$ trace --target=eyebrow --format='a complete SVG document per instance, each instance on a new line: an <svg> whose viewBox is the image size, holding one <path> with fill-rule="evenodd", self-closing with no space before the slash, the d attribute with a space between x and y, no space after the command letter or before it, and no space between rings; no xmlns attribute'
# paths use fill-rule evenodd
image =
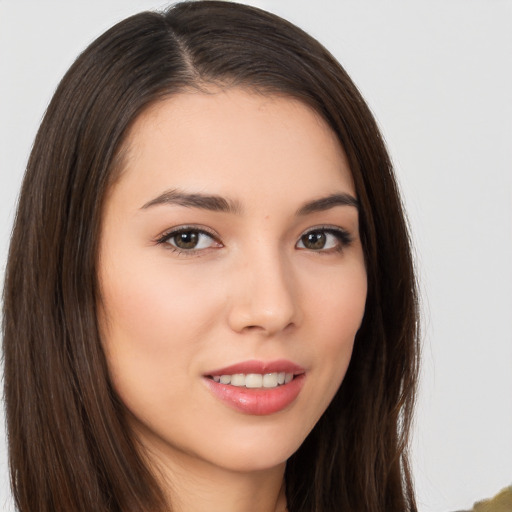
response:
<svg viewBox="0 0 512 512"><path fill-rule="evenodd" d="M306 203L297 210L296 215L298 216L302 216L318 212L325 211L337 206L349 206L354 207L359 211L359 201L352 195L345 193L335 193L326 197L320 198Z"/></svg>
<svg viewBox="0 0 512 512"><path fill-rule="evenodd" d="M141 209L146 209L160 205L175 205L212 211L236 214L241 214L243 210L241 203L235 200L227 199L221 196L215 195L207 195L199 193L188 193L175 189L171 189L144 204ZM296 212L296 216L302 216L314 213L328 210L337 206L349 206L354 207L359 210L359 203L357 199L351 195L346 193L334 193L334 194L307 202L300 207Z"/></svg>
<svg viewBox="0 0 512 512"><path fill-rule="evenodd" d="M174 189L167 191L155 198L144 204L141 209L145 209L159 205L177 205L192 208L198 208L212 211L239 214L242 212L241 204L237 201L230 200L220 196L214 195L206 195L199 193L187 193Z"/></svg>

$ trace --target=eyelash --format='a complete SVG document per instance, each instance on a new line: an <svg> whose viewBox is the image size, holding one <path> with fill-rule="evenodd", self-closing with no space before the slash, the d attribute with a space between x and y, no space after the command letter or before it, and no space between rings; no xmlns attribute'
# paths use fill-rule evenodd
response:
<svg viewBox="0 0 512 512"><path fill-rule="evenodd" d="M337 246L329 249L321 249L316 251L311 249L310 251L321 255L336 253L340 253L353 243L353 238L349 232L339 227L331 226L318 226L308 230L301 235L297 243L301 242L303 238L311 234L318 233L328 234L334 236L338 242ZM302 250L309 250L305 246Z"/></svg>
<svg viewBox="0 0 512 512"><path fill-rule="evenodd" d="M181 226L181 227L173 229L162 234L155 242L159 245L164 245L166 249L180 256L193 256L198 254L202 249L182 249L171 244L169 240L183 233L196 233L200 235L205 235L222 246L221 242L218 239L218 237L215 233L204 228L200 228L196 226Z"/></svg>
<svg viewBox="0 0 512 512"><path fill-rule="evenodd" d="M208 248L198 249L193 248L189 249L182 249L168 242L182 233L195 233L200 235L204 235L210 238L222 247L222 244L215 233L204 228L195 226L180 226L164 233L155 240L156 244L161 245L165 245L167 249L180 256L191 257ZM353 238L349 232L339 227L329 226L317 226L306 231L300 235L296 245L302 242L304 237L316 233L321 233L334 236L338 242L337 246L332 248L315 250L309 249L310 253L325 254L340 253L353 242ZM298 248L301 250L308 250L308 247Z"/></svg>

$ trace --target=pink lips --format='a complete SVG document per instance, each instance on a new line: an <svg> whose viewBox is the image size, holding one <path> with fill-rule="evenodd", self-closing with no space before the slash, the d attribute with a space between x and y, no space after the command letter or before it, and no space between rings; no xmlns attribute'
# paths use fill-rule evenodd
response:
<svg viewBox="0 0 512 512"><path fill-rule="evenodd" d="M280 360L267 362L252 360L214 370L204 376L205 383L213 394L227 405L243 413L254 415L269 415L283 410L296 399L302 388L305 378L305 369L287 360ZM294 377L292 381L274 388L262 388L252 389L223 384L214 381L211 377L224 375L243 374L266 374L277 372L293 373Z"/></svg>

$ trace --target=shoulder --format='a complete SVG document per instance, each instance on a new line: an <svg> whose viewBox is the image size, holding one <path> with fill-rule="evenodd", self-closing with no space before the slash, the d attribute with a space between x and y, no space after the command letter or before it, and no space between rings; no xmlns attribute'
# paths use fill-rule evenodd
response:
<svg viewBox="0 0 512 512"><path fill-rule="evenodd" d="M471 511L465 511L468 512L512 512L512 486L511 486L504 489L499 493L491 499L483 500L476 503Z"/></svg>

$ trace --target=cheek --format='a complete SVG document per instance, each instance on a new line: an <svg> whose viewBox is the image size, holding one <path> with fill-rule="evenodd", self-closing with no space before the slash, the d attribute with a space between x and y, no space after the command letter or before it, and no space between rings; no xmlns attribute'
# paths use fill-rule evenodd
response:
<svg viewBox="0 0 512 512"><path fill-rule="evenodd" d="M364 315L367 291L367 279L364 264L350 265L338 272L329 272L329 279L323 279L321 287L316 280L316 289L311 282L308 289L315 290L315 294L310 294L307 301L308 321L304 323L308 328L308 338L312 341L303 345L305 358L313 361L311 374L312 394L308 399L312 404L308 405L311 429L326 409L342 383L351 359L355 337L360 326Z"/></svg>
<svg viewBox="0 0 512 512"><path fill-rule="evenodd" d="M310 325L319 331L317 338L324 347L326 352L332 355L337 352L344 352L346 344L351 344L361 324L364 315L367 292L367 280L365 267L361 264L344 267L338 272L332 272L322 282L321 287L317 284L315 289L311 284L310 289L314 289L315 293L309 295L307 309L310 316Z"/></svg>
<svg viewBox="0 0 512 512"><path fill-rule="evenodd" d="M182 410L187 408L187 397L192 392L188 384L197 377L197 354L204 350L212 322L215 317L217 304L213 292L202 286L200 279L184 269L170 274L169 265L154 264L136 265L136 258L124 264L120 258L102 277L102 305L99 316L102 340L113 385L120 399L138 423L152 426L151 430L159 431L158 425L173 425L175 420L170 412L177 408ZM201 296L201 307L198 307L198 296Z"/></svg>
<svg viewBox="0 0 512 512"><path fill-rule="evenodd" d="M193 370L194 356L205 342L218 306L213 291L203 285L200 278L183 268L170 274L169 265L143 261L138 265L135 257L129 261L118 258L115 265L108 266L101 277L102 301L99 315L103 344L113 381L119 383L129 380L168 386L172 380L183 381L183 376ZM198 297L201 297L201 304L198 308ZM118 389L123 387L120 383Z"/></svg>
<svg viewBox="0 0 512 512"><path fill-rule="evenodd" d="M153 335L155 342L159 340L168 344L176 331L191 330L201 325L207 318L206 313L201 320L199 310L205 312L214 307L215 301L211 290L204 286L202 278L188 268L174 268L165 261L161 262L141 258L140 265L134 257L129 261L118 260L115 265L110 266L110 271L104 273L101 280L102 296L106 315L109 319L109 324L117 329L123 329L129 337L137 339L136 332L141 335L140 339L148 338L149 333ZM201 309L198 308L197 297L201 297Z"/></svg>
<svg viewBox="0 0 512 512"><path fill-rule="evenodd" d="M325 319L325 322L330 326L328 352L332 358L333 362L335 361L339 364L338 383L337 389L341 383L351 358L355 337L361 325L364 316L367 292L367 286L366 273L361 270L345 281L345 286L341 289L338 300L332 299L331 311L328 316L332 320Z"/></svg>

